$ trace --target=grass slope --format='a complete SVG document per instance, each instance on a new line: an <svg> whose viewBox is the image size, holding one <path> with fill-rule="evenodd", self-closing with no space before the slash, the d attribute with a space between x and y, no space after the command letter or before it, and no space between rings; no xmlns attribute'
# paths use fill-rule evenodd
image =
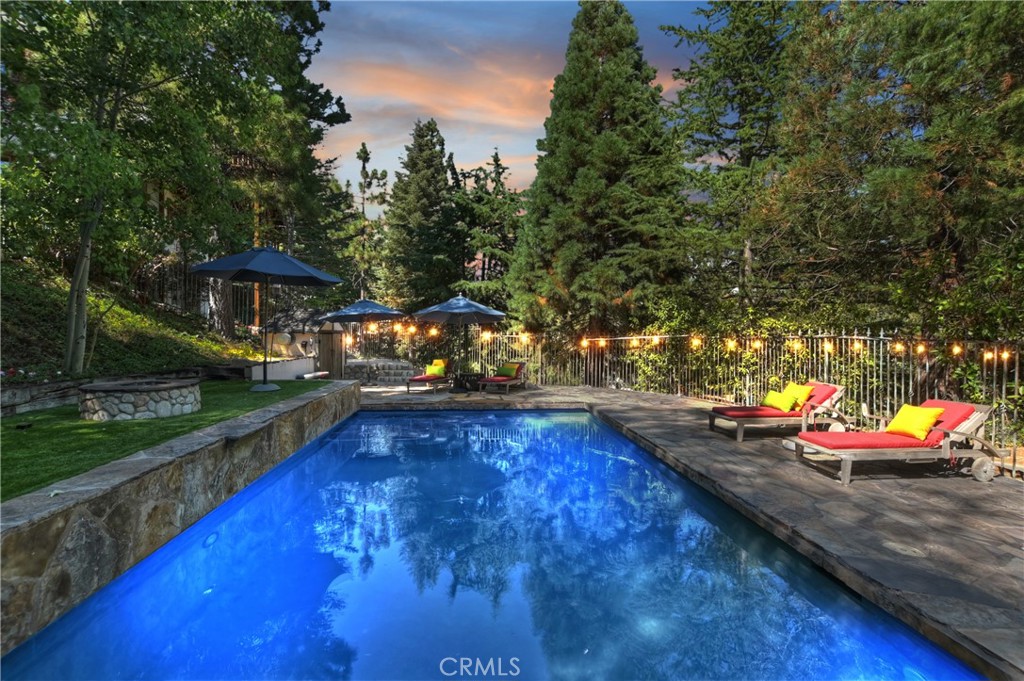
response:
<svg viewBox="0 0 1024 681"><path fill-rule="evenodd" d="M98 466L182 435L249 412L324 385L325 381L276 381L282 390L271 392L250 392L251 383L240 381L207 381L202 384L202 410L193 414L167 418L132 421L89 421L80 419L77 406L70 406L2 418L0 422L0 500L6 500L87 471Z"/></svg>
<svg viewBox="0 0 1024 681"><path fill-rule="evenodd" d="M230 343L205 328L204 320L196 316L184 316L120 298L97 326L96 320L110 305L112 296L97 289L89 297L90 322L89 344L97 330L95 348L84 376L109 376L170 371L201 365L221 364L233 358L257 359L260 355L257 346L244 343ZM66 280L23 262L4 262L2 270L2 314L0 318L0 356L5 370L12 367L26 371L17 378L22 381L30 372L36 374L36 380L55 379L63 361L65 330L65 309L69 287Z"/></svg>

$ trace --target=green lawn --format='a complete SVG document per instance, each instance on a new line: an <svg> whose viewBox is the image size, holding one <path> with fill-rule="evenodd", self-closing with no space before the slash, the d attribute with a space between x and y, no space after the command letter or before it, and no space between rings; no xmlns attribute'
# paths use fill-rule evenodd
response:
<svg viewBox="0 0 1024 681"><path fill-rule="evenodd" d="M202 409L197 413L168 418L131 421L91 421L79 419L78 406L69 406L2 418L0 425L0 501L10 499L182 435L249 412L324 385L326 381L276 381L282 390L271 392L250 392L251 383L243 381L207 381L202 384Z"/></svg>

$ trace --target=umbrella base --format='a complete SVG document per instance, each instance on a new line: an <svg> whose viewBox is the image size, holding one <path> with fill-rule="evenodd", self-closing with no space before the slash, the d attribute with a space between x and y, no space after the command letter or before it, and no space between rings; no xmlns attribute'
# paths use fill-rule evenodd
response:
<svg viewBox="0 0 1024 681"><path fill-rule="evenodd" d="M250 392L268 392L273 391L280 390L280 386L272 383L259 383L250 388Z"/></svg>

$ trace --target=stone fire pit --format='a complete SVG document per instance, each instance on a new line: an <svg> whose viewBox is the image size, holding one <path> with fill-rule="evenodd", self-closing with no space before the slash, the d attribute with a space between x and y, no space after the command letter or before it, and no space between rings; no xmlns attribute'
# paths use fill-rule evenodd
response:
<svg viewBox="0 0 1024 681"><path fill-rule="evenodd" d="M105 421L161 418L193 413L201 409L201 399L199 379L145 379L87 384L79 387L79 401L80 415L82 419Z"/></svg>

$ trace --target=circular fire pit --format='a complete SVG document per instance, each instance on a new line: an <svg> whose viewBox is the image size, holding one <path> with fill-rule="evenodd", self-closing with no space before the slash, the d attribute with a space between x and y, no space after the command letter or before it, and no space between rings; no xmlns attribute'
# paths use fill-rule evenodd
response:
<svg viewBox="0 0 1024 681"><path fill-rule="evenodd" d="M79 401L80 415L82 419L105 421L161 418L193 413L201 409L201 399L199 379L145 379L88 384L79 387Z"/></svg>

